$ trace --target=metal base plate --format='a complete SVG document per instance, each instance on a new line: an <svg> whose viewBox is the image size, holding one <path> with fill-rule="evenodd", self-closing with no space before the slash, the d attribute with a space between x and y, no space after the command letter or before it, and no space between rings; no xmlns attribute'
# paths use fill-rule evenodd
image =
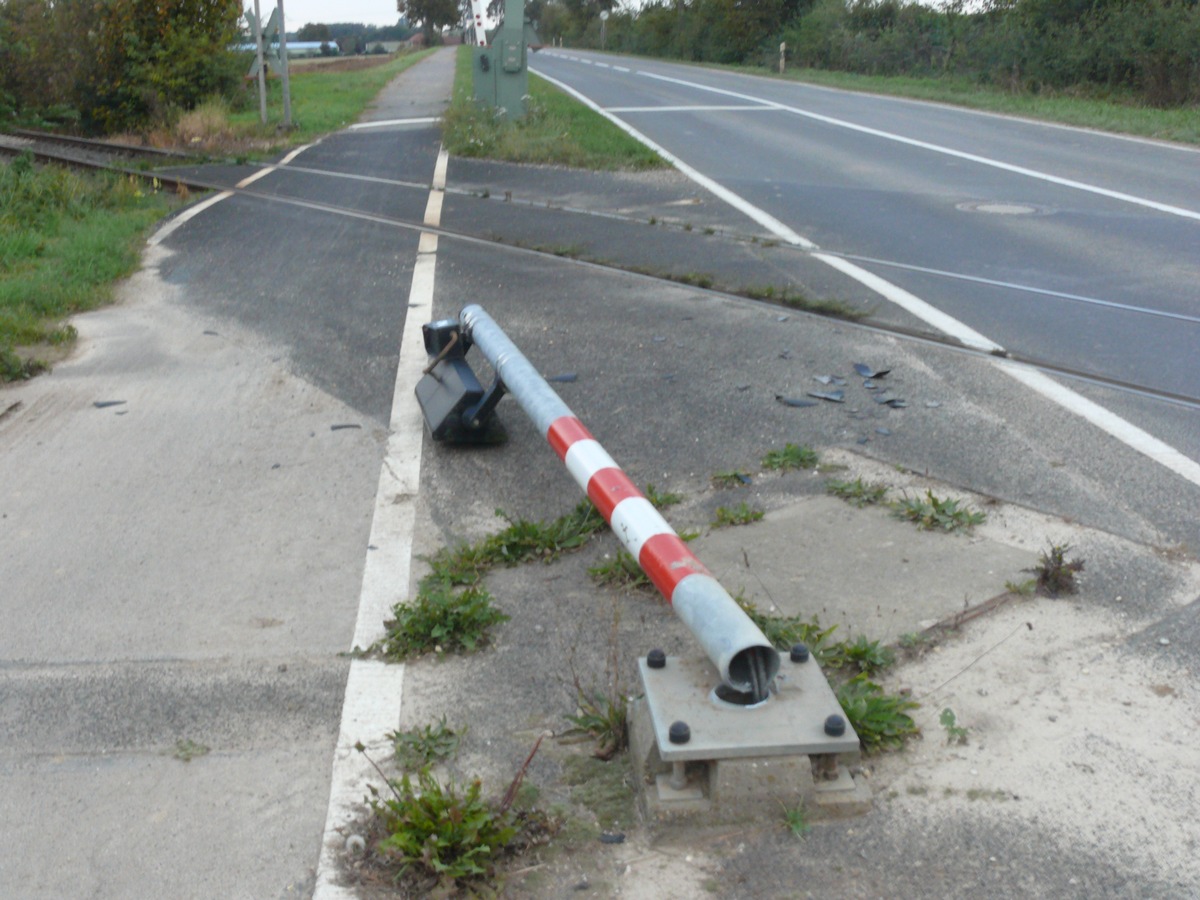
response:
<svg viewBox="0 0 1200 900"><path fill-rule="evenodd" d="M715 667L706 659L685 659L668 656L665 668L651 669L644 658L638 662L659 755L664 762L758 757L847 753L859 750L859 739L848 723L844 735L832 738L823 732L827 716L844 714L818 665L812 659L804 663L792 663L785 658L778 682L779 690L764 703L753 707L738 707L715 700L711 695L720 678ZM686 744L671 744L668 734L672 722L685 721L690 728L691 738Z"/></svg>

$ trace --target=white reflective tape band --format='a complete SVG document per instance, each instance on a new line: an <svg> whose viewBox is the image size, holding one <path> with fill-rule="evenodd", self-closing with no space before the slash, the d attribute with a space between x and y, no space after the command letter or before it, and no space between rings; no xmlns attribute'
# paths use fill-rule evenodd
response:
<svg viewBox="0 0 1200 900"><path fill-rule="evenodd" d="M676 533L648 500L643 497L628 497L620 502L613 511L610 523L612 530L624 546L640 564L640 553L645 542L656 535Z"/></svg>
<svg viewBox="0 0 1200 900"><path fill-rule="evenodd" d="M585 492L592 477L598 471L608 468L619 468L615 462L598 441L591 438L574 442L568 450L564 461L568 470L577 483Z"/></svg>

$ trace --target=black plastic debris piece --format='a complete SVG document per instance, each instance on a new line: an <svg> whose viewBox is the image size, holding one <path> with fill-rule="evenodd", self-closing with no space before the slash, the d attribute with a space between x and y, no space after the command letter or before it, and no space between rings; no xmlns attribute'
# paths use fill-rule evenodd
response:
<svg viewBox="0 0 1200 900"><path fill-rule="evenodd" d="M838 390L833 391L812 391L808 392L808 396L824 400L831 402L840 403L844 402L844 391Z"/></svg>
<svg viewBox="0 0 1200 900"><path fill-rule="evenodd" d="M835 375L823 375L819 376L814 376L814 380L815 380L822 384L827 385L845 386L847 383L846 379Z"/></svg>
<svg viewBox="0 0 1200 900"><path fill-rule="evenodd" d="M573 383L577 381L578 377L577 373L569 372L549 377L545 380L549 382L560 383Z"/></svg>
<svg viewBox="0 0 1200 900"><path fill-rule="evenodd" d="M885 436L889 436L892 434L891 430L885 427L877 427L875 430L876 434Z"/></svg>
<svg viewBox="0 0 1200 900"><path fill-rule="evenodd" d="M101 409L123 405L127 402L123 400L108 400L106 401L95 401L93 405L96 409Z"/></svg>
<svg viewBox="0 0 1200 900"><path fill-rule="evenodd" d="M869 390L876 390L879 386L873 381L869 379L863 381L863 385L864 389Z"/></svg>
<svg viewBox="0 0 1200 900"><path fill-rule="evenodd" d="M792 357L792 351L789 349L785 349L779 353L777 358L784 360L790 360Z"/></svg>
<svg viewBox="0 0 1200 900"><path fill-rule="evenodd" d="M890 373L891 369L877 370L863 363L853 363L854 370L861 376L868 379L877 378L882 378Z"/></svg>
<svg viewBox="0 0 1200 900"><path fill-rule="evenodd" d="M857 439L857 444L862 445L866 444L870 441L870 437L864 436Z"/></svg>
<svg viewBox="0 0 1200 900"><path fill-rule="evenodd" d="M889 407L898 409L902 408L906 408L909 406L908 401L900 398L891 398L884 401Z"/></svg>
<svg viewBox="0 0 1200 900"><path fill-rule="evenodd" d="M652 336L652 342L657 343L663 343L668 339L664 336Z"/></svg>
<svg viewBox="0 0 1200 900"><path fill-rule="evenodd" d="M743 392L749 390L751 386L750 384L738 384L735 389L739 392Z"/></svg>
<svg viewBox="0 0 1200 900"><path fill-rule="evenodd" d="M601 843L608 844L619 844L624 843L626 836L624 833L601 832L599 839Z"/></svg>
<svg viewBox="0 0 1200 900"><path fill-rule="evenodd" d="M219 336L218 332L211 330L204 330L202 333L207 336Z"/></svg>
<svg viewBox="0 0 1200 900"><path fill-rule="evenodd" d="M819 405L814 401L801 398L790 397L786 397L780 394L775 394L776 401L786 406L800 408L812 407Z"/></svg>
<svg viewBox="0 0 1200 900"><path fill-rule="evenodd" d="M347 423L345 424L335 424L330 427L330 431L336 431L350 429L361 429L362 425L355 423Z"/></svg>

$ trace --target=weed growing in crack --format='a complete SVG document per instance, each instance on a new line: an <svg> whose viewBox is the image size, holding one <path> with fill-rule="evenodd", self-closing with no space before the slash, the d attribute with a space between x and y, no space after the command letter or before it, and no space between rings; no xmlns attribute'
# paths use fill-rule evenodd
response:
<svg viewBox="0 0 1200 900"><path fill-rule="evenodd" d="M593 755L598 759L609 760L627 746L628 734L627 704L623 696L608 695L600 691L585 692L577 681L577 705L576 714L564 716L574 727L568 731L590 735L598 743Z"/></svg>
<svg viewBox="0 0 1200 900"><path fill-rule="evenodd" d="M447 727L444 715L437 724L402 732L397 731L387 735L393 742L396 759L403 768L410 770L424 769L434 763L455 755L466 732L467 728L453 729Z"/></svg>
<svg viewBox="0 0 1200 900"><path fill-rule="evenodd" d="M1005 586L1006 590L1015 595L1023 597L1033 596L1038 586L1038 579L1034 578L1022 580L1018 582L1010 581L1006 581Z"/></svg>
<svg viewBox="0 0 1200 900"><path fill-rule="evenodd" d="M783 814L785 827L797 838L804 838L811 830L811 825L808 820L807 810L802 800L797 806L791 807L783 806Z"/></svg>
<svg viewBox="0 0 1200 900"><path fill-rule="evenodd" d="M761 520L764 516L763 510L750 508L744 500L740 505L732 509L722 506L718 507L715 511L715 517L711 524L712 528L723 528L750 524Z"/></svg>
<svg viewBox="0 0 1200 900"><path fill-rule="evenodd" d="M508 527L474 544L464 544L454 548L444 548L428 560L432 570L427 580L446 580L455 585L476 584L488 570L498 565L512 566L535 559L550 563L563 553L580 549L594 535L607 527L602 516L587 499L579 503L572 512L550 522L539 522L510 518L499 509L495 514L509 522Z"/></svg>
<svg viewBox="0 0 1200 900"><path fill-rule="evenodd" d="M762 467L767 470L786 471L797 469L811 469L816 468L819 462L819 455L810 447L787 443L783 449L770 451L762 458Z"/></svg>
<svg viewBox="0 0 1200 900"><path fill-rule="evenodd" d="M394 881L417 895L450 895L456 891L475 891L495 883L499 861L531 846L546 843L557 828L557 821L540 811L513 808L525 774L542 741L540 736L501 800L494 801L483 798L481 780L473 779L465 788L450 781L443 784L425 767L418 773L415 785L407 773L398 781L386 779L387 794L370 785L374 838L371 849L374 865L390 873ZM368 756L368 760L382 777L380 767ZM355 748L366 756L365 749L360 742Z"/></svg>
<svg viewBox="0 0 1200 900"><path fill-rule="evenodd" d="M666 491L658 491L653 484L647 484L645 488L645 494L646 498L656 509L661 510L671 506L676 505L682 502L684 498L682 494Z"/></svg>
<svg viewBox="0 0 1200 900"><path fill-rule="evenodd" d="M1073 594L1078 590L1075 575L1084 569L1084 561L1080 559L1068 560L1066 555L1071 551L1068 544L1052 546L1041 554L1038 566L1031 570L1036 576L1036 587L1039 592L1050 597L1057 597L1062 593Z"/></svg>
<svg viewBox="0 0 1200 900"><path fill-rule="evenodd" d="M411 602L397 604L393 609L394 619L385 623L387 632L377 647L390 661L402 661L432 651L440 654L457 651L472 651L487 642L490 627L508 620L509 616L492 606L492 595L479 586L471 586L457 592L449 581L434 585L423 583L418 595Z"/></svg>
<svg viewBox="0 0 1200 900"><path fill-rule="evenodd" d="M749 473L738 470L731 470L714 473L711 479L714 487L725 489L746 486L752 482L752 477Z"/></svg>
<svg viewBox="0 0 1200 900"><path fill-rule="evenodd" d="M860 674L836 687L835 691L838 701L866 752L898 749L907 738L918 733L919 729L906 711L915 708L919 705L903 696L888 694L877 684L869 680L866 675Z"/></svg>
<svg viewBox="0 0 1200 900"><path fill-rule="evenodd" d="M862 674L872 675L895 664L895 653L888 647L877 641L868 640L864 635L860 635L852 642L843 642L840 646L840 655L847 667L854 667Z"/></svg>
<svg viewBox="0 0 1200 900"><path fill-rule="evenodd" d="M864 482L861 477L851 481L830 480L826 482L826 492L858 508L882 503L889 489L887 485L879 483Z"/></svg>
<svg viewBox="0 0 1200 900"><path fill-rule="evenodd" d="M969 737L969 728L959 725L954 711L947 707L942 710L939 717L940 723L946 731L948 744L967 745Z"/></svg>
<svg viewBox="0 0 1200 900"><path fill-rule="evenodd" d="M652 587L650 580L630 553L623 548L619 548L614 555L605 554L604 560L596 565L588 568L588 573L599 585L636 589Z"/></svg>
<svg viewBox="0 0 1200 900"><path fill-rule="evenodd" d="M912 522L924 530L941 530L946 532L969 531L976 525L982 524L986 519L986 515L982 512L974 510L962 501L934 496L931 490L927 490L924 497L905 497L890 504L893 513L896 517Z"/></svg>

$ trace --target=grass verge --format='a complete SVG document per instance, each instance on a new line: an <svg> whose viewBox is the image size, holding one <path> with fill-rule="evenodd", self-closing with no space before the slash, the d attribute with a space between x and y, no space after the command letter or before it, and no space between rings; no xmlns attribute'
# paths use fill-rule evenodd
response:
<svg viewBox="0 0 1200 900"><path fill-rule="evenodd" d="M251 88L251 100L245 110L223 112L234 144L256 139L270 145L306 143L323 134L343 128L355 121L374 98L393 78L435 52L431 49L381 58L378 64L348 70L331 67L292 68L289 73L293 129L282 132L282 87L279 78L268 81L268 122L264 126L259 119L256 88Z"/></svg>
<svg viewBox="0 0 1200 900"><path fill-rule="evenodd" d="M35 166L31 157L22 156L0 169L0 383L25 379L48 368L47 356L61 355L75 339L75 329L65 321L70 315L100 307L111 300L113 282L136 270L144 237L149 228L169 210L171 199L138 180L101 173L87 174L59 168Z"/></svg>
<svg viewBox="0 0 1200 900"><path fill-rule="evenodd" d="M547 164L599 170L647 170L669 167L659 156L603 118L537 76L530 74L527 116L521 121L505 121L473 103L472 48L464 45L458 52L453 100L443 119L443 140L448 152L455 156L492 159L510 162Z"/></svg>
<svg viewBox="0 0 1200 900"><path fill-rule="evenodd" d="M1200 143L1200 118L1194 108L1162 110L1143 106L1132 97L1116 94L1106 97L1084 97L1047 91L1038 94L1018 93L999 87L990 87L965 78L944 77L876 76L811 69L793 69L780 76L773 71L751 66L712 66L851 91L901 97L949 104L978 110L1106 131L1193 144Z"/></svg>

